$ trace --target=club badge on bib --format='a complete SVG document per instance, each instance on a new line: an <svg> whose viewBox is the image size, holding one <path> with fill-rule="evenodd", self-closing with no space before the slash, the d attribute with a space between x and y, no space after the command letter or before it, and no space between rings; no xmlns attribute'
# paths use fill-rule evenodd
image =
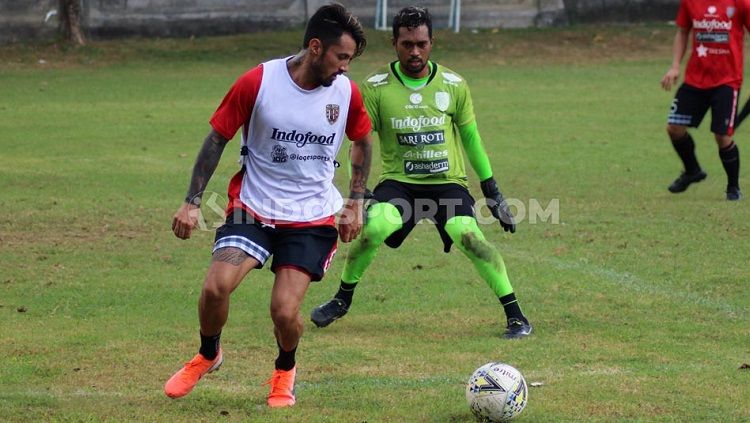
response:
<svg viewBox="0 0 750 423"><path fill-rule="evenodd" d="M337 104L327 104L326 107L326 117L329 123L329 124L333 124L338 120L339 114L339 105Z"/></svg>

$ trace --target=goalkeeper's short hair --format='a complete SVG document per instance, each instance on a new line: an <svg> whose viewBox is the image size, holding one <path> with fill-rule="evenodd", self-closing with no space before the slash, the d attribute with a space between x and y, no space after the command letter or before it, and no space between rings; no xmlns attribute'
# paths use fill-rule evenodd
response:
<svg viewBox="0 0 750 423"><path fill-rule="evenodd" d="M432 23L431 16L427 8L415 6L409 6L400 10L394 17L392 27L394 40L398 38L400 28L404 27L408 29L414 29L422 25L426 25L428 29L428 34L431 39L432 37Z"/></svg>

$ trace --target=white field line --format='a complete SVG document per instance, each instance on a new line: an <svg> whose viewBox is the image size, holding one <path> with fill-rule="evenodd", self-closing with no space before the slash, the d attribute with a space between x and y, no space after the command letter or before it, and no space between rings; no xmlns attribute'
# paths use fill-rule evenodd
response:
<svg viewBox="0 0 750 423"><path fill-rule="evenodd" d="M684 291L672 286L665 286L660 283L644 279L630 272L622 272L602 266L581 261L562 260L554 257L538 256L528 252L516 249L512 250L502 249L501 254L537 264L546 264L555 269L572 271L596 277L604 281L640 294L654 295L666 298L673 302L705 307L724 314L728 317L750 320L750 312L745 308L741 309L725 302L693 293Z"/></svg>

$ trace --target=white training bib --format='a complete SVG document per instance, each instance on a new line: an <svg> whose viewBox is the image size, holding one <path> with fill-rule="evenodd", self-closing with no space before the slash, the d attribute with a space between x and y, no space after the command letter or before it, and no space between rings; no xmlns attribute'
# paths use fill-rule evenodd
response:
<svg viewBox="0 0 750 423"><path fill-rule="evenodd" d="M310 91L301 88L292 80L286 65L288 58L264 62L262 81L249 123L243 128L242 144L246 146L248 154L242 158L245 169L240 192L240 200L262 218L295 222L307 222L325 218L334 214L342 207L342 197L333 183L335 165L334 161L344 138L352 91L351 84L347 77L339 75L329 87L320 86Z"/></svg>

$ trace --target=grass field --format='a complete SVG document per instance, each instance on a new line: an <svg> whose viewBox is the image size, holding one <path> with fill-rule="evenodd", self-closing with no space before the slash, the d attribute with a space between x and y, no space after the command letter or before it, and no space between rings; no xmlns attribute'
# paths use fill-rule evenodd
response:
<svg viewBox="0 0 750 423"><path fill-rule="evenodd" d="M171 401L162 394L163 382L198 349L197 298L210 255L213 232L205 229L188 241L177 240L170 232L171 216L182 201L196 152L209 128L207 121L233 79L258 62L297 50L301 32L186 40L135 40L98 42L72 52L50 45L0 46L0 373L0 421L470 422L472 418L464 399L464 383L475 368L489 361L505 361L522 370L528 382L538 382L519 421L571 422L575 421L750 422L750 369L740 368L750 362L750 268L748 261L750 222L748 200L732 203L724 201L725 176L706 124L694 133L698 155L710 178L678 196L665 189L681 168L663 129L672 94L661 91L658 82L668 66L673 28L661 25L439 34L432 58L462 73L471 83L479 127L504 193L524 203L559 204L559 222L522 220L515 235L504 234L497 225L482 229L503 254L521 304L536 328L531 338L511 343L500 338L504 321L497 301L459 251L443 255L436 231L421 224L399 250L382 249L358 290L349 316L323 330L308 323L298 354L298 404L291 409L268 410L264 401L276 351L267 305L273 275L266 270L254 272L234 294L230 318L223 337L226 359L221 371L208 376L189 397ZM393 55L385 34L370 32L370 47L351 67L356 80ZM302 309L304 315L335 292L347 247L343 245L325 281L311 288ZM229 175L236 171L237 144L233 141L209 187L220 205ZM739 129L736 140L747 157L749 128ZM473 192L479 194L477 178L471 173ZM217 218L205 207L209 227ZM339 172L337 183L345 188L345 172ZM740 185L750 187L745 168Z"/></svg>

